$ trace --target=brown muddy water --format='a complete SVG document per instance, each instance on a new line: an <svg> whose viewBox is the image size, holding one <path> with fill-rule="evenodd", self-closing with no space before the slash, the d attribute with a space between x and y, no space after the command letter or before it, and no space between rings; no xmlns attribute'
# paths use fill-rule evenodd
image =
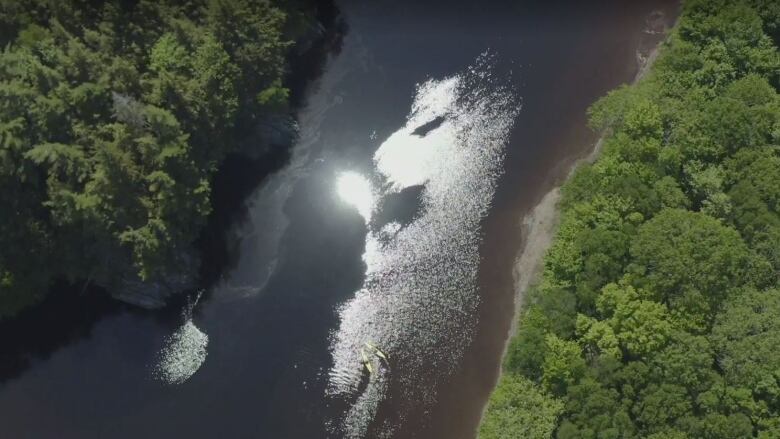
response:
<svg viewBox="0 0 780 439"><path fill-rule="evenodd" d="M319 79L309 87L297 117L300 133L287 164L262 182L245 202L247 217L231 229L236 243L229 265L216 284L171 313L142 312L86 296L76 302L53 299L0 328L0 438L473 438L484 405L498 374L500 358L514 313L512 265L522 246L520 219L563 177L571 163L591 150L596 136L585 127L586 106L610 89L633 78L639 66L637 54L658 42L657 21L671 21L678 7L674 1L440 1L356 0L340 2L347 28L340 48L331 55Z"/></svg>

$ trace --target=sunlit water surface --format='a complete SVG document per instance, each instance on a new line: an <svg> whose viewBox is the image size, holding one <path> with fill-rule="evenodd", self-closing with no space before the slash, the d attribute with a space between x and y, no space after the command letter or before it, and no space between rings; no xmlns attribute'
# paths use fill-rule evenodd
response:
<svg viewBox="0 0 780 439"><path fill-rule="evenodd" d="M190 303L183 310L183 322L180 327L167 338L158 355L158 360L153 366L153 376L164 383L171 385L182 384L195 374L206 360L208 343L208 336L195 325L192 318L192 313L202 293L198 293Z"/></svg>
<svg viewBox="0 0 780 439"><path fill-rule="evenodd" d="M350 438L364 435L385 393L390 375L401 384L405 399L432 402L436 396L432 390L436 381L445 379L457 364L474 331L477 303L477 272L479 260L480 222L488 210L501 169L507 137L520 106L518 97L507 79L492 75L492 56L486 53L480 56L471 67L450 77L429 80L418 86L406 123L382 143L373 157L374 169L370 176L347 171L338 176L337 189L344 201L354 206L369 224L365 249L366 276L362 288L339 309L340 325L332 337L331 349L333 365L329 372L327 394L329 398L357 397L348 412L334 424ZM418 215L409 223L375 224L370 214L382 197L419 185L424 186L420 194ZM363 366L361 354L366 342L376 344L390 356L389 368L381 367L370 374Z"/></svg>

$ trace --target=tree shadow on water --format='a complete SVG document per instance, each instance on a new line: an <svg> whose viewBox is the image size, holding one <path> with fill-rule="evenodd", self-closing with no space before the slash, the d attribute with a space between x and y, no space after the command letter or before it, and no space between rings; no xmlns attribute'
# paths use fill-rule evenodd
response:
<svg viewBox="0 0 780 439"><path fill-rule="evenodd" d="M50 294L40 303L24 310L16 316L0 321L0 383L19 377L36 361L44 360L59 349L89 336L97 322L106 317L117 313L126 306L114 300L100 288L90 287L83 291L81 286L58 282L52 288Z"/></svg>

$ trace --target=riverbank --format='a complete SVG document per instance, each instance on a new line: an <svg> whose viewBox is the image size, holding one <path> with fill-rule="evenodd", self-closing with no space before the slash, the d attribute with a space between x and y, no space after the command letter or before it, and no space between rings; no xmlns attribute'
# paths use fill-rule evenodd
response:
<svg viewBox="0 0 780 439"><path fill-rule="evenodd" d="M764 194L766 184L754 180L758 174L776 175L778 164L773 152L772 121L777 121L777 50L770 37L778 19L758 1L718 5L690 0L665 44L639 59L644 62L631 86L615 90L591 107L591 124L604 132L589 156L576 164L563 185L551 190L523 221L523 251L515 261L515 318L506 343L501 377L482 418L481 438L530 437L646 437L775 437L777 430L770 422L772 409L751 409L765 405L768 397L753 386L756 374L767 373L744 350L746 328L739 328L748 302L756 314L768 314L778 301L776 287L777 259L765 250L778 215ZM705 400L715 394L744 394L743 402ZM713 65L734 66L727 76L718 77L707 70ZM705 50L726 42L729 46L717 57ZM750 213L757 207L765 212L759 221ZM761 329L760 337L772 337L774 329ZM749 58L742 65L734 63L747 51ZM734 38L732 29L745 29L739 38ZM760 161L768 167L761 172L754 168ZM759 223L768 233L754 233ZM741 364L737 368L722 358Z"/></svg>
<svg viewBox="0 0 780 439"><path fill-rule="evenodd" d="M544 263L544 258L554 239L559 225L561 211L559 205L561 198L561 189L564 183L569 180L577 169L584 164L596 162L603 147L607 134L603 132L586 156L575 160L571 163L563 165L569 169L564 172L565 178L554 183L554 187L544 195L531 211L520 219L520 234L521 250L512 267L512 275L514 282L514 311L510 329L503 345L502 359L506 357L510 343L517 333L519 320L524 308L524 298L529 291L540 279ZM645 77L655 62L667 37L663 37L643 51L641 43L636 52L637 71L630 84L635 85ZM662 34L667 36L676 21L676 15L660 21L663 27ZM655 15L655 23L643 31L649 35L658 34L658 17ZM479 424L480 426L483 422L492 398L484 402ZM494 384L498 384L504 372L502 367Z"/></svg>
<svg viewBox="0 0 780 439"><path fill-rule="evenodd" d="M524 298L527 291L537 282L542 271L544 256L549 248L556 233L560 218L560 211L559 204L561 197L561 188L564 183L569 180L578 167L584 164L595 162L598 158L607 135L606 133L600 136L587 156L574 162L570 167L564 180L543 196L540 202L533 208L532 212L521 219L522 237L521 251L513 267L513 277L515 281L515 316L509 336L506 341L504 355L511 339L515 336L517 328L516 323L522 311ZM637 73L630 85L635 85L645 77L658 57L661 47L666 40L662 40L645 55L638 54L637 59L642 60ZM668 27L664 32L670 32Z"/></svg>

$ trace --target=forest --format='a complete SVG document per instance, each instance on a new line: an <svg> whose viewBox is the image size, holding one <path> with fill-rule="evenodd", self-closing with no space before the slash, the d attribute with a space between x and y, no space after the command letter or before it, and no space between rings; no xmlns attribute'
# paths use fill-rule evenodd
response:
<svg viewBox="0 0 780 439"><path fill-rule="evenodd" d="M51 1L0 0L0 253L0 317L11 315L44 297L54 280L116 285L128 279L147 283L191 276L198 262L191 247L209 214L212 177L227 154L248 146L243 141L262 118L287 111L289 91L284 85L288 53L297 37L307 30L311 19L295 1L201 0L182 2L171 0Z"/></svg>
<svg viewBox="0 0 780 439"><path fill-rule="evenodd" d="M588 111L593 130L605 133L604 148L596 162L579 167L562 189L560 225L538 281L524 299L517 332L509 344L499 384L492 395L479 432L481 439L512 438L606 439L611 438L691 439L780 438L780 98L777 91L780 84L780 3L770 0L684 0L681 15L647 76L635 86L621 86L594 104Z"/></svg>

